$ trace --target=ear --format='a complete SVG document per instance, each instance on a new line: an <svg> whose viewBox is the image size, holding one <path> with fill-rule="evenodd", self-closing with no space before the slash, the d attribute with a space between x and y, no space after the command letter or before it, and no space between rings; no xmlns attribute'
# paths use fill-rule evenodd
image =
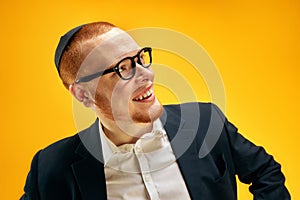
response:
<svg viewBox="0 0 300 200"><path fill-rule="evenodd" d="M86 107L92 107L94 105L94 101L93 98L91 98L88 92L82 85L77 84L73 84L69 86L69 90L72 95L80 102Z"/></svg>

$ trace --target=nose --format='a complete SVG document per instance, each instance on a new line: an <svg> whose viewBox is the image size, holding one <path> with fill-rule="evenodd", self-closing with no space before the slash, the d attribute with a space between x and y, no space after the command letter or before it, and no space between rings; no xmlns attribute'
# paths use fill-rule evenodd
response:
<svg viewBox="0 0 300 200"><path fill-rule="evenodd" d="M153 81L154 77L154 73L152 69L150 68L152 67L145 68L139 64L137 62L136 65L136 70L135 79L136 83L142 83L148 81Z"/></svg>

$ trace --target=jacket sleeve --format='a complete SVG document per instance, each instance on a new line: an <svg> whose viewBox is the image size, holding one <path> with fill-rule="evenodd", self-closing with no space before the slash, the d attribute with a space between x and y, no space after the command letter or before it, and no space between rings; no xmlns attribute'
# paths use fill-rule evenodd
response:
<svg viewBox="0 0 300 200"><path fill-rule="evenodd" d="M235 171L239 178L241 182L252 185L249 188L250 192L254 195L254 200L290 200L290 195L287 189L284 184L285 178L281 170L281 165L274 160L273 156L267 154L263 147L257 146L248 140L238 133L238 129L225 118L225 128L231 151L232 155L232 159L234 163ZM221 111L216 108L221 115Z"/></svg>
<svg viewBox="0 0 300 200"><path fill-rule="evenodd" d="M38 160L40 150L34 157L31 164L31 168L26 180L26 183L24 189L24 193L20 199L21 200L40 200L39 195L37 179Z"/></svg>

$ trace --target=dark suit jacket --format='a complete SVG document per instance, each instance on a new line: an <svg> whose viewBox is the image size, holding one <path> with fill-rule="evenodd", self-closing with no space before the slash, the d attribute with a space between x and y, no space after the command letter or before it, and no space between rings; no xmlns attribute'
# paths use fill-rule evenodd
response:
<svg viewBox="0 0 300 200"><path fill-rule="evenodd" d="M212 104L196 103L164 106L164 113L161 119L168 135L180 169L192 200L233 200L237 198L236 174L242 183L252 184L249 188L255 199L280 200L290 199L290 195L284 185L285 178L281 171L281 166L261 147L256 146L239 134L234 126L229 123L217 107ZM26 180L25 193L20 199L45 200L63 200L74 199L94 200L107 199L106 192L106 184L102 159L102 151L98 128L98 119L92 126L71 137L59 141L38 152L33 159L30 171Z"/></svg>

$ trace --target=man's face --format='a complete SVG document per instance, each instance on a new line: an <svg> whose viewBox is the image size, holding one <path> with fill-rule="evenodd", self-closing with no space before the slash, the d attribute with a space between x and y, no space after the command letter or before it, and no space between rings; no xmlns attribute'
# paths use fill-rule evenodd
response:
<svg viewBox="0 0 300 200"><path fill-rule="evenodd" d="M95 104L101 115L118 123L129 123L133 122L138 123L148 123L153 121L161 115L162 111L162 106L154 94L153 89L154 73L151 68L145 68L137 63L136 64L136 74L129 80L122 80L115 72L104 75L95 80L94 80L96 91L94 92L95 96ZM120 60L128 56L135 56L139 50L135 48L125 52L118 49L127 49L123 46L129 46L130 40L125 42L126 38L124 35L124 42L109 42L104 47L115 51L117 59L111 60L106 60L105 63L113 63L109 66L112 67ZM100 68L101 69L93 69L94 72L104 70ZM92 41L96 43L98 41Z"/></svg>

